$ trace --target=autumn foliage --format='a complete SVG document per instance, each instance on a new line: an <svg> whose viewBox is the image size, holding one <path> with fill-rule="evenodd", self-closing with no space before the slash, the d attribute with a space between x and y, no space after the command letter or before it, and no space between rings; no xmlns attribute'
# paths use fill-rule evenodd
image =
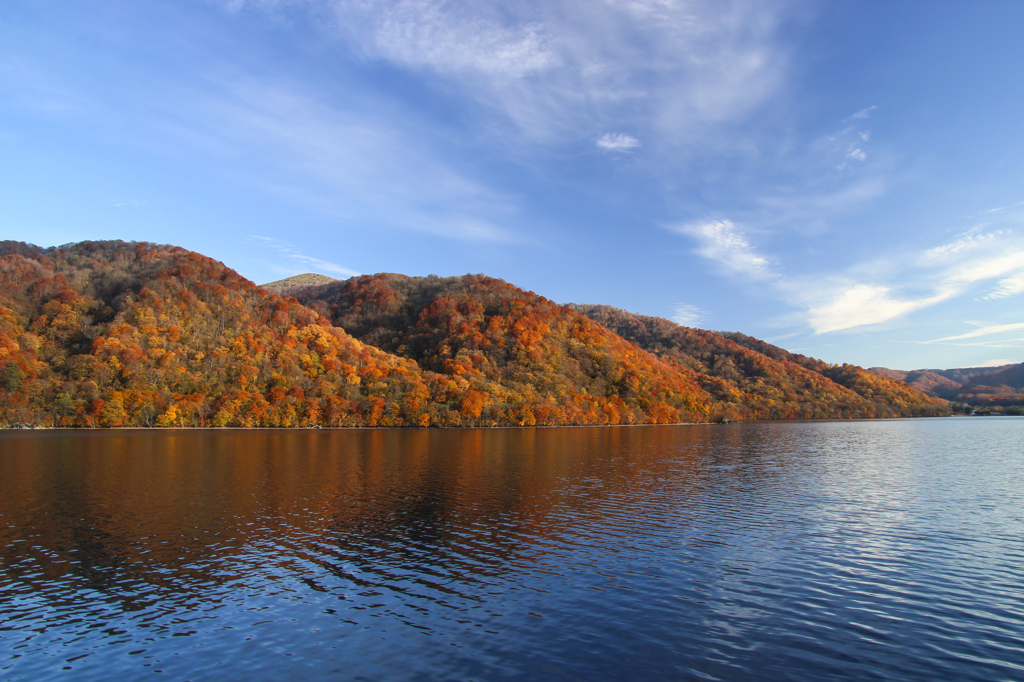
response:
<svg viewBox="0 0 1024 682"><path fill-rule="evenodd" d="M362 344L293 299L271 295L210 258L174 247L106 242L27 252L7 247L0 261L0 339L4 384L0 391L0 418L7 422L68 426L341 426L431 423L430 384L414 363Z"/></svg>
<svg viewBox="0 0 1024 682"><path fill-rule="evenodd" d="M210 258L176 247L124 242L85 242L47 250L11 241L0 243L0 425L23 424L72 427L163 426L475 426L661 423L736 418L851 417L942 413L939 403L901 383L849 366L834 367L772 356L784 351L718 335L605 308L562 306L484 275L449 278L377 275L298 289L294 297L273 295Z"/></svg>
<svg viewBox="0 0 1024 682"><path fill-rule="evenodd" d="M382 273L296 292L297 299L331 317L332 322L366 343L416 362L418 366L449 381L458 395L460 416L471 412L470 423L485 425L538 425L656 423L707 420L712 399L698 384L698 377L690 370L662 361L576 311L496 279L479 275L445 278L413 278Z"/></svg>
<svg viewBox="0 0 1024 682"><path fill-rule="evenodd" d="M850 364L834 365L788 351L739 333L721 333L684 327L663 319L636 315L606 306L575 306L575 308L658 356L691 369L699 375L701 386L716 398L716 408L723 417L734 419L796 419L937 416L950 414L944 401L932 399L901 381L894 381Z"/></svg>
<svg viewBox="0 0 1024 682"><path fill-rule="evenodd" d="M905 382L916 389L957 404L959 409L966 412L968 405L983 410L1022 414L1024 405L1024 362L998 366L949 369L928 369L909 371L894 370L878 367L869 368L872 373ZM1016 408L1009 411L1003 408Z"/></svg>

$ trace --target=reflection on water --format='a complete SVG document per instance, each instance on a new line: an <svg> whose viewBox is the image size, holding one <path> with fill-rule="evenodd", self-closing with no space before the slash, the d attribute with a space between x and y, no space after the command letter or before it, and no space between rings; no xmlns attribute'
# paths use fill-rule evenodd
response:
<svg viewBox="0 0 1024 682"><path fill-rule="evenodd" d="M490 430L8 432L0 436L0 675L5 679L145 677L299 679L623 679L637 676L716 679L1024 679L1024 588L1018 578L1024 557L1024 419L997 418L675 427Z"/></svg>

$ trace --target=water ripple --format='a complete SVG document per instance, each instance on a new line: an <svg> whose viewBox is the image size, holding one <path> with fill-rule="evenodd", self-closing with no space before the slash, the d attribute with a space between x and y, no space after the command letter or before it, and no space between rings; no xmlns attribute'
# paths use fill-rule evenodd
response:
<svg viewBox="0 0 1024 682"><path fill-rule="evenodd" d="M1024 679L1024 592L1018 576L1024 561L1024 420L1007 418L674 427L473 431L149 432L0 435L0 477L7 491L0 501L0 670L10 680L142 678L152 674L192 680L244 677L256 679L631 679L636 678L824 680Z"/></svg>

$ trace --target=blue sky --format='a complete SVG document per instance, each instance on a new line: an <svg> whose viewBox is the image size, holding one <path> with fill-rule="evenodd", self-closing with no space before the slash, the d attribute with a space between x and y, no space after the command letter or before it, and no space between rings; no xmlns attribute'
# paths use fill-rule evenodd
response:
<svg viewBox="0 0 1024 682"><path fill-rule="evenodd" d="M703 328L740 331L827 361L910 369L1024 362L1024 99L1019 83L1024 57L1024 2L681 2L657 0L452 3L427 0L233 0L225 2L7 1L0 5L0 237L48 246L87 239L142 240L177 244L217 258L258 283L312 270L336 277L378 272L451 275L484 272L560 302L602 303Z"/></svg>

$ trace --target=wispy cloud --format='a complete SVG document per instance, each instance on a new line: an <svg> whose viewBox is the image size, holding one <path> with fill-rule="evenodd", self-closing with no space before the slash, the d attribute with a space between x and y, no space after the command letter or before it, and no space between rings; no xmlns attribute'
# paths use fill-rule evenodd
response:
<svg viewBox="0 0 1024 682"><path fill-rule="evenodd" d="M730 220L726 219L678 226L673 229L677 232L694 238L698 245L695 253L718 263L730 270L758 279L771 277L769 261L756 253L738 227Z"/></svg>
<svg viewBox="0 0 1024 682"><path fill-rule="evenodd" d="M543 23L529 15L521 15L510 21L485 3L471 9L467 6L460 8L446 3L403 0L368 3L336 2L335 9L340 24L345 25L354 17L362 19L362 32L351 36L367 51L413 68L430 69L444 73L484 74L502 79L515 79L560 65L561 59L552 44L552 36Z"/></svg>
<svg viewBox="0 0 1024 682"><path fill-rule="evenodd" d="M695 326L704 318L705 314L703 310L695 306L687 304L678 304L673 307L674 313L671 318L675 323L685 326Z"/></svg>
<svg viewBox="0 0 1024 682"><path fill-rule="evenodd" d="M1004 233L1000 231L985 233L979 233L986 226L982 224L974 227L961 235L955 241L926 250L921 257L921 262L933 261L941 259L984 246Z"/></svg>
<svg viewBox="0 0 1024 682"><path fill-rule="evenodd" d="M846 213L884 196L888 190L888 184L883 178L871 176L813 192L812 186L802 191L779 192L762 196L756 199L760 227L779 227L790 230L808 231L832 217Z"/></svg>
<svg viewBox="0 0 1024 682"><path fill-rule="evenodd" d="M138 145L195 160L197 149L255 186L353 225L370 225L415 230L462 241L505 243L524 240L511 226L523 203L518 196L497 191L467 149L484 146L491 152L528 156L534 144L587 145L618 155L638 149L667 150L683 145L730 145L733 135L709 135L716 125L745 121L784 87L790 69L783 27L796 10L788 3L750 4L743 0L703 3L626 0L584 4L566 0L549 3L452 3L439 0L224 0L225 21L240 22L246 10L282 18L297 35L313 26L323 40L334 40L345 56L335 63L382 64L410 75L446 115L405 107L408 101L381 88L324 87L325 77L283 77L289 69L268 62L253 70L244 53L224 48L222 56L206 51L202 40L183 42L181 62L202 61L202 76L174 74L144 93L128 87L112 88L91 112L93 121L123 120L127 111L135 125L116 132L119 141L134 134Z"/></svg>
<svg viewBox="0 0 1024 682"><path fill-rule="evenodd" d="M641 146L641 142L636 137L621 133L606 133L596 140L596 145L603 149L615 152L624 152Z"/></svg>
<svg viewBox="0 0 1024 682"><path fill-rule="evenodd" d="M865 119L869 117L872 111L878 109L878 105L872 105L856 112L848 117L845 121L861 119Z"/></svg>
<svg viewBox="0 0 1024 682"><path fill-rule="evenodd" d="M299 251L292 245L274 238L256 235L250 235L250 239L261 243L274 250L281 256L311 266L322 273L326 272L341 276L345 278L357 276L361 273L346 267L333 263L309 256Z"/></svg>
<svg viewBox="0 0 1024 682"><path fill-rule="evenodd" d="M1016 361L1009 359L995 359L986 361L974 366L979 367L1000 367L1006 365L1012 364L1016 364Z"/></svg>
<svg viewBox="0 0 1024 682"><path fill-rule="evenodd" d="M695 252L755 281L766 281L791 304L805 310L803 318L816 335L883 324L909 314L965 295L976 290L981 283L1002 278L984 298L995 299L1024 293L1024 249L1012 230L980 231L983 226L976 226L953 241L915 254L892 255L876 264L858 263L847 272L793 277L773 268L768 257L756 252L738 226L730 220L691 223L672 229L697 241ZM980 331L956 339L983 336Z"/></svg>
<svg viewBox="0 0 1024 682"><path fill-rule="evenodd" d="M992 300L1006 298L1024 292L1024 272L1011 277L1001 280L998 284L997 288L982 298Z"/></svg>
<svg viewBox="0 0 1024 682"><path fill-rule="evenodd" d="M543 141L601 129L606 121L627 116L639 123L694 140L702 139L702 124L741 120L782 86L789 67L780 29L786 16L795 10L788 3L752 4L737 0L710 3L616 0L600 3L553 2L547 3L452 3L441 0L312 0L302 4L334 27L333 33L368 59L385 61L412 71L434 74L512 124L518 136Z"/></svg>
<svg viewBox="0 0 1024 682"><path fill-rule="evenodd" d="M347 108L332 105L295 87L264 80L235 79L212 91L192 92L167 102L164 113L167 131L210 155L250 161L239 166L250 182L333 217L360 223L384 223L393 229L418 231L456 240L476 242L513 242L518 238L499 223L516 211L513 200L453 166L415 122L399 121L363 110L374 104L352 100Z"/></svg>
<svg viewBox="0 0 1024 682"><path fill-rule="evenodd" d="M816 334L820 334L882 323L916 310L932 305L949 297L945 295L938 295L923 299L913 300L895 298L890 295L891 288L885 286L856 283L837 291L828 303L809 309L808 322Z"/></svg>
<svg viewBox="0 0 1024 682"><path fill-rule="evenodd" d="M1007 206L998 207L990 209L984 211L985 214L994 214L1003 212L1016 207L1024 206L1024 202L1016 202L1018 203L1011 204Z"/></svg>
<svg viewBox="0 0 1024 682"><path fill-rule="evenodd" d="M1011 324L988 326L983 327L964 334L946 337L927 342L928 343L936 343L976 338L985 336L989 336L1017 330L1024 329L1024 323L1015 323Z"/></svg>
<svg viewBox="0 0 1024 682"><path fill-rule="evenodd" d="M291 72L290 67L261 61L243 39L222 46L199 21L191 38L175 44L182 52L174 55L175 65L203 63L202 71L181 68L162 71L146 63L113 71L122 78L141 75L139 88L125 86L126 80L96 83L69 78L61 69L46 65L0 63L0 79L13 81L19 105L38 115L67 117L101 137L216 170L223 175L361 229L412 230L459 241L509 243L520 239L507 224L518 209L518 199L494 188L480 173L478 164L466 164L466 141L409 112L404 103L373 88L337 86L324 78ZM343 3L296 0L240 0L220 4L229 14L226 21L240 21L238 13L251 9L296 23L294 39L311 25L324 26L324 12L334 12ZM111 39L135 45L126 28ZM68 106L54 107L49 102L57 93ZM118 199L115 206L134 206L131 199ZM292 20L300 15L315 20L307 23Z"/></svg>
<svg viewBox="0 0 1024 682"><path fill-rule="evenodd" d="M1018 250L1007 253L1003 252L990 253L963 263L958 263L948 271L943 281L943 286L955 289L959 289L967 285L1000 277L1018 270L1024 270L1024 250Z"/></svg>
<svg viewBox="0 0 1024 682"><path fill-rule="evenodd" d="M954 242L927 250L917 258L905 257L898 261L917 265L890 274L890 278L901 283L904 289L928 290L924 295L902 297L895 294L898 286L878 283L853 282L839 287L818 286L825 293L826 302L810 306L808 320L815 332L819 334L886 322L906 314L963 296L980 283L1012 273L1018 273L999 282L999 286L984 298L1002 298L1024 292L1024 250L1010 250L1016 243L998 239L1009 234L1000 233L965 237ZM949 341L983 336L995 332L977 330L962 336L942 338L936 341ZM1003 331L1003 328L990 327L985 329Z"/></svg>
<svg viewBox="0 0 1024 682"><path fill-rule="evenodd" d="M851 167L851 162L863 163L868 160L869 153L868 144L871 138L871 131L861 128L860 120L867 119L867 112L876 107L872 107L843 120L844 124L854 120L853 124L847 126L842 130L827 137L831 147L830 153L834 155L842 154L842 158L835 166L836 170L842 171Z"/></svg>

